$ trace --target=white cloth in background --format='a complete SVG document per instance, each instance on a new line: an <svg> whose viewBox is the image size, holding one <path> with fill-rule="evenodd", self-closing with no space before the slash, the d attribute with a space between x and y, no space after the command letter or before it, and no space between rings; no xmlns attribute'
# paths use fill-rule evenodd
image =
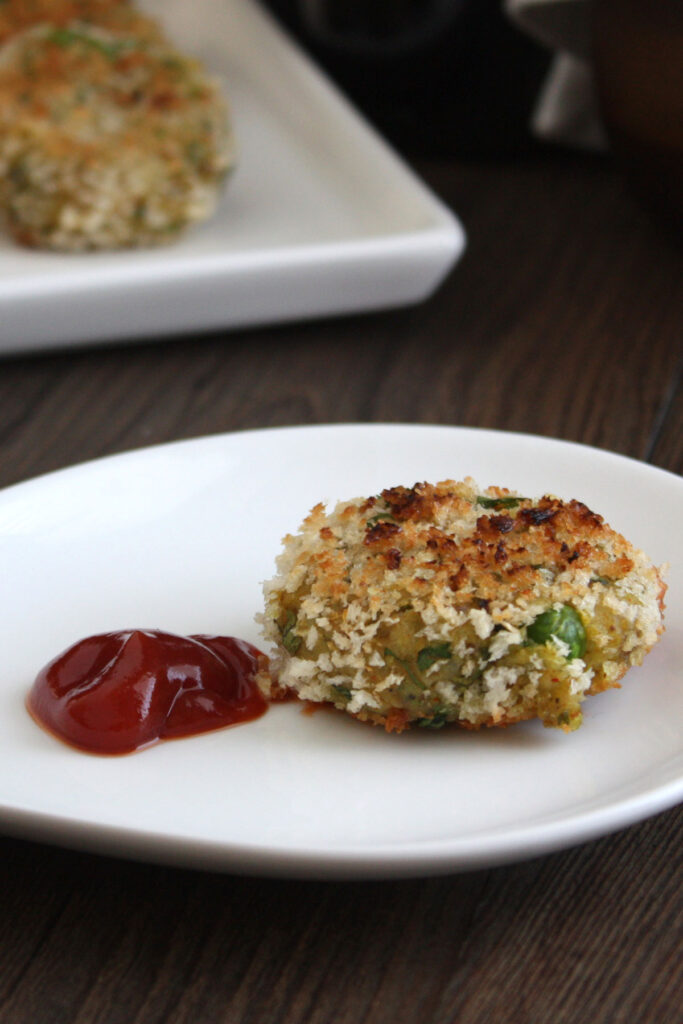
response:
<svg viewBox="0 0 683 1024"><path fill-rule="evenodd" d="M598 109L591 64L590 0L505 0L506 13L518 26L554 51L555 56L536 102L531 121L532 130L538 136L547 140L595 150L605 149L607 144Z"/></svg>

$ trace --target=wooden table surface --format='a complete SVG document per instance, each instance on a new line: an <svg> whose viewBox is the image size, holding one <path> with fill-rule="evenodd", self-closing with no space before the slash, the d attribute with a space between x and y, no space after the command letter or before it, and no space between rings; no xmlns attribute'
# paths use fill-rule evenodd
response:
<svg viewBox="0 0 683 1024"><path fill-rule="evenodd" d="M220 1021L229 1024L459 1024L597 1022L672 1024L682 1019L681 809L586 845L512 866L428 879L374 882L319 882L251 879L141 864L0 838L0 1024L173 1024ZM522 431L585 442L680 472L683 468L683 393L681 382L683 282L681 252L641 214L608 162L564 154L540 154L500 163L419 162L418 170L462 217L471 239L466 256L436 295L421 307L366 316L17 358L0 362L0 486L100 455L212 432L286 424L388 421L469 425Z"/></svg>

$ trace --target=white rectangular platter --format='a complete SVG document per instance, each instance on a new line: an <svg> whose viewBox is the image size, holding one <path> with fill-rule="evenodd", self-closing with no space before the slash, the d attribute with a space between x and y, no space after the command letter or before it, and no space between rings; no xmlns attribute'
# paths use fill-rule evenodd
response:
<svg viewBox="0 0 683 1024"><path fill-rule="evenodd" d="M225 83L238 143L239 161L215 217L168 248L85 254L60 254L22 249L0 232L0 354L113 340L158 337L193 331L231 328L400 306L425 300L439 284L464 249L465 235L456 217L431 193L282 32L273 18L252 0L148 0L143 6L161 21L168 35L184 50L197 56Z"/></svg>

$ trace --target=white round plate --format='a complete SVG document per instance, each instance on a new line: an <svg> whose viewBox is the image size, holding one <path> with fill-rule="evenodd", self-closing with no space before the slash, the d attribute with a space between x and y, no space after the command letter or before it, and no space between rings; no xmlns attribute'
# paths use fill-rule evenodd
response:
<svg viewBox="0 0 683 1024"><path fill-rule="evenodd" d="M0 827L12 834L149 860L248 873L316 877L382 877L436 873L489 866L556 850L615 830L675 804L683 794L683 645L681 605L683 482L679 477L604 451L542 438L472 429L394 425L353 425L268 430L212 437L144 450L67 469L0 492L0 629L3 669L0 685ZM131 756L110 758L85 755L62 744L36 726L24 709L24 698L37 671L56 653L88 634L135 626L185 633L217 632L260 642L254 617L261 607L261 582L272 574L282 535L295 530L313 504L377 492L386 486L467 476L531 493L581 498L659 563L670 562L667 632L642 667L629 672L622 687L586 701L583 728L569 736L530 722L502 731L388 734L335 713L303 714L298 705L277 705L255 723L154 747Z"/></svg>

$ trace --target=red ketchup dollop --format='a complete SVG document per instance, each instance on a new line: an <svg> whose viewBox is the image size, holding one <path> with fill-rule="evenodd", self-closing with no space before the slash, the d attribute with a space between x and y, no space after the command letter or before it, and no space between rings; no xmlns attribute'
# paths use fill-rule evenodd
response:
<svg viewBox="0 0 683 1024"><path fill-rule="evenodd" d="M235 638L207 635L183 637L154 630L129 630L92 636L78 642L57 657L39 672L27 699L28 710L37 722L61 739L84 751L100 754L127 754L162 740L188 736L259 718L268 706L254 679L260 664L265 665L265 656L249 643Z"/></svg>

